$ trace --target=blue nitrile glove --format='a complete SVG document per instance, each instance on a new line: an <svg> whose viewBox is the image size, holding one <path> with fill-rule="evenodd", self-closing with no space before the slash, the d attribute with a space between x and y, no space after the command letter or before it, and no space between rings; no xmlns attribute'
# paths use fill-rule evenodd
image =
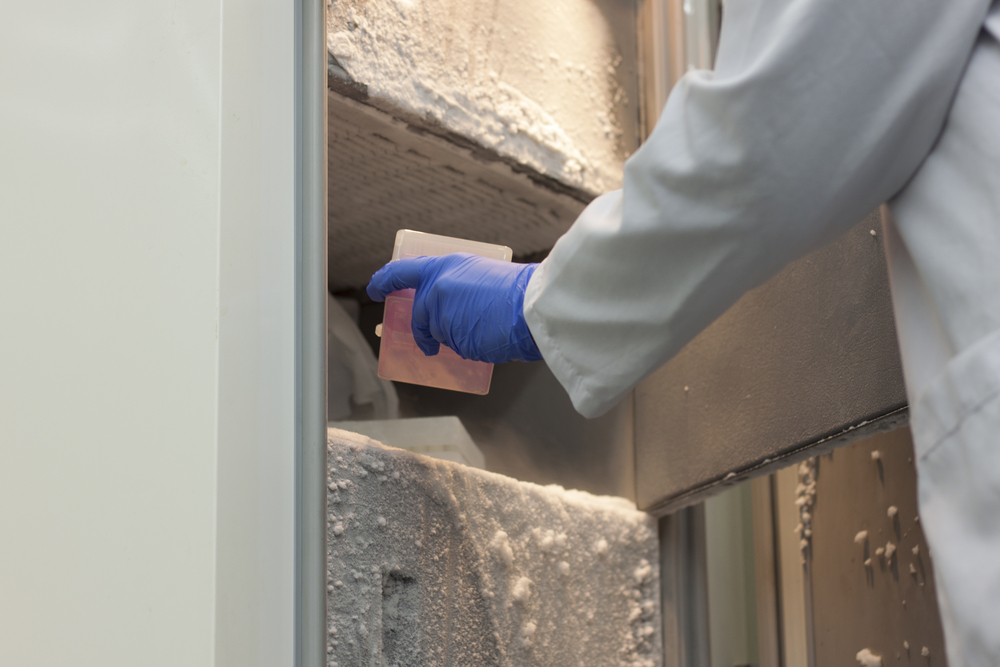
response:
<svg viewBox="0 0 1000 667"><path fill-rule="evenodd" d="M497 363L512 361L536 361L542 358L523 317L523 304L526 287L537 264L518 264L490 259L466 253L458 253L444 256L408 258L391 262L374 274L366 291L374 301L383 301L390 292L408 288L416 288L411 327L417 345L428 356L436 355L442 342L465 359Z"/></svg>

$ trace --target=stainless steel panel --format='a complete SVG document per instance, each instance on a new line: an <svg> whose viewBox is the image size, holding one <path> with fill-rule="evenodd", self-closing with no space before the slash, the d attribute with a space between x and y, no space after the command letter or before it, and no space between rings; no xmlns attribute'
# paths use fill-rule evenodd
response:
<svg viewBox="0 0 1000 667"><path fill-rule="evenodd" d="M764 285L750 292L635 391L637 500L640 507L661 514L689 505L731 484L785 467L791 462L906 422L906 401L890 300L879 215L875 212L838 241L795 262Z"/></svg>
<svg viewBox="0 0 1000 667"><path fill-rule="evenodd" d="M321 667L326 664L325 547L326 453L327 283L327 180L326 4L321 0L298 0L296 7L296 130L295 134L297 203L295 220L297 248L296 257L296 431L295 478L296 496L295 519L295 667Z"/></svg>

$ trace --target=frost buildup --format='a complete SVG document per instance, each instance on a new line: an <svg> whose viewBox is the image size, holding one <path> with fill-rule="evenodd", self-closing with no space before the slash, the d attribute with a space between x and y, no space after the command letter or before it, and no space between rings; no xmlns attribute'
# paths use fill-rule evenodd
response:
<svg viewBox="0 0 1000 667"><path fill-rule="evenodd" d="M816 486L818 467L815 457L801 463L798 469L798 484L796 488L796 504L799 510L800 522L796 527L795 531L800 540L800 548L802 564L806 563L811 543L812 531L811 526L812 514L816 498Z"/></svg>
<svg viewBox="0 0 1000 667"><path fill-rule="evenodd" d="M495 57L484 25L463 35L434 23L457 20L442 3L422 3L400 0L368 0L364 2L334 3L326 48L355 81L365 85L369 96L385 101L411 115L424 119L567 184L597 193L621 186L621 164L602 151L588 150L589 160L568 132L538 103L504 80L502 73L486 65ZM609 113L625 92L620 87L609 99L600 84L606 82L609 75L559 62L558 56L544 67L578 79L595 90L591 104L606 139L622 135L620 126ZM513 67L524 67L531 61L527 54L518 54ZM606 63L612 75L622 62L619 54ZM467 54L460 65L445 55L453 51ZM441 35L439 40L427 35L429 29ZM577 115L582 123L589 116Z"/></svg>
<svg viewBox="0 0 1000 667"><path fill-rule="evenodd" d="M870 649L864 648L856 654L856 659L862 667L882 667L883 665L882 658L876 654L872 653Z"/></svg>
<svg viewBox="0 0 1000 667"><path fill-rule="evenodd" d="M597 665L612 667L660 667L662 654L658 613L658 543L655 521L627 501L521 482L487 472L386 447L357 434L331 429L328 434L329 459L346 485L328 493L327 557L328 575L328 665L446 665L486 667L533 665Z"/></svg>

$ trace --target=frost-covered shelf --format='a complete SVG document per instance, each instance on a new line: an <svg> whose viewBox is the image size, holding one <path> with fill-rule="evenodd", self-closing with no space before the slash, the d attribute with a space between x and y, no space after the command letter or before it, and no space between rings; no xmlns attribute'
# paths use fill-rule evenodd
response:
<svg viewBox="0 0 1000 667"><path fill-rule="evenodd" d="M521 257L548 250L594 196L620 186L623 161L638 145L635 7L612 0L555 0L533 3L506 0L486 5L449 0L335 0L330 6L328 23L329 83L330 287L336 290L363 286L372 272L388 259L396 229L410 228L508 245Z"/></svg>
<svg viewBox="0 0 1000 667"><path fill-rule="evenodd" d="M598 665L612 667L661 667L662 660L657 522L627 500L523 482L492 473L391 448L352 432L328 429L327 573L328 665L441 665L491 667L515 665Z"/></svg>

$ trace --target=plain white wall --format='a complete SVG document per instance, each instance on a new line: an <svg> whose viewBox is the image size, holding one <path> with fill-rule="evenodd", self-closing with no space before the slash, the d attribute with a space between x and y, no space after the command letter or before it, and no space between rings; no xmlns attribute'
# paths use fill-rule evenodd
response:
<svg viewBox="0 0 1000 667"><path fill-rule="evenodd" d="M292 662L294 373L293 1L180 0L154 3L59 0L46 3L6 3L0 23L0 664L24 666L286 665Z"/></svg>

